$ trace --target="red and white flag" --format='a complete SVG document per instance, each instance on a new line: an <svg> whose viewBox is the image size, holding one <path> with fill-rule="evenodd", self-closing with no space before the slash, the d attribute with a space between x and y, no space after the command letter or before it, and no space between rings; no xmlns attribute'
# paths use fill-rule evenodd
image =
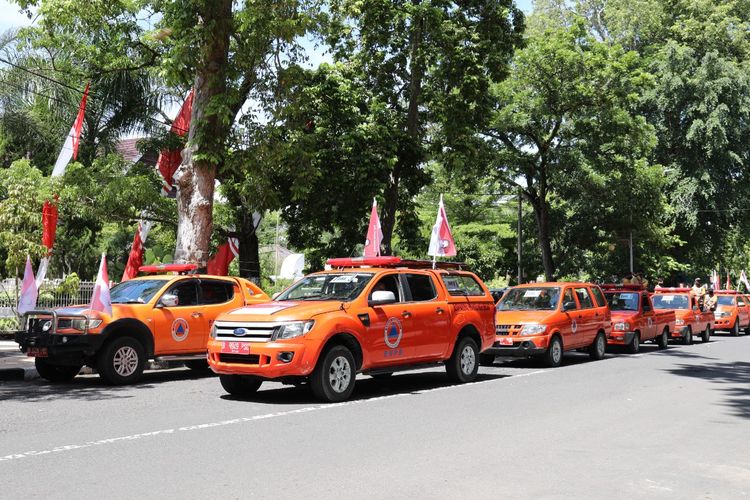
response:
<svg viewBox="0 0 750 500"><path fill-rule="evenodd" d="M27 254L27 259L25 267L24 275L21 292L17 308L18 314L23 314L36 308L38 294L38 290L29 256Z"/></svg>
<svg viewBox="0 0 750 500"><path fill-rule="evenodd" d="M175 150L165 150L161 151L157 161L156 168L162 179L162 196L169 196L172 191L174 180L174 175L182 162L181 149ZM181 108L180 112L172 123L170 131L179 136L185 136L189 130L191 119L193 96L193 90L191 90Z"/></svg>
<svg viewBox="0 0 750 500"><path fill-rule="evenodd" d="M106 254L103 253L90 305L91 310L102 312L112 315L112 308L110 296L108 273L106 261Z"/></svg>
<svg viewBox="0 0 750 500"><path fill-rule="evenodd" d="M721 289L721 286L719 274L715 269L713 272L712 270L711 280L711 284L713 288L713 289L717 291Z"/></svg>
<svg viewBox="0 0 750 500"><path fill-rule="evenodd" d="M77 159L77 156L80 140L89 90L89 84L87 84L84 91L77 116L69 133L58 157L51 176L54 177L62 176L71 159Z"/></svg>
<svg viewBox="0 0 750 500"><path fill-rule="evenodd" d="M377 210L377 201L373 198L373 202L368 230L364 247L364 257L375 257L380 256L381 250L381 246L383 238L383 234L379 217Z"/></svg>
<svg viewBox="0 0 750 500"><path fill-rule="evenodd" d="M144 253L144 246L152 224L151 221L141 221L138 225L134 238L122 279L121 281L126 281L137 276L139 267L143 265Z"/></svg>
<svg viewBox="0 0 750 500"><path fill-rule="evenodd" d="M431 239L429 246L428 255L435 257L444 256L453 256L457 255L455 244L447 218L442 195L441 195L435 224L432 229Z"/></svg>
<svg viewBox="0 0 750 500"><path fill-rule="evenodd" d="M228 275L229 267L231 263L239 254L239 240L236 238L229 238L228 242L220 246L212 258L210 258L207 264L207 273L212 275L223 276Z"/></svg>
<svg viewBox="0 0 750 500"><path fill-rule="evenodd" d="M727 271L727 275L726 288L724 289L729 290L733 289L732 288L731 282L730 279L730 275L729 271Z"/></svg>

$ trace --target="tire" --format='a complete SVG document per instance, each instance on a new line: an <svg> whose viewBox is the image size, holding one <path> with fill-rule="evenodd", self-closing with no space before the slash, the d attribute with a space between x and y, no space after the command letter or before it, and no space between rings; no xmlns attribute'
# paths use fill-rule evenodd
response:
<svg viewBox="0 0 750 500"><path fill-rule="evenodd" d="M746 335L750 335L750 323L744 330L744 334Z"/></svg>
<svg viewBox="0 0 750 500"><path fill-rule="evenodd" d="M321 356L310 378L310 386L315 398L327 402L339 402L348 399L351 395L354 389L356 374L354 356L347 347L340 345L335 345Z"/></svg>
<svg viewBox="0 0 750 500"><path fill-rule="evenodd" d="M640 334L636 331L631 342L627 347L627 352L630 354L637 354L640 350Z"/></svg>
<svg viewBox="0 0 750 500"><path fill-rule="evenodd" d="M458 341L451 356L446 363L446 371L448 376L452 381L460 383L466 383L475 380L477 376L479 365L479 350L475 341L469 337L461 337Z"/></svg>
<svg viewBox="0 0 750 500"><path fill-rule="evenodd" d="M247 397L256 393L262 384L262 379L253 376L241 375L219 375L220 382L225 391L231 395L241 397Z"/></svg>
<svg viewBox="0 0 750 500"><path fill-rule="evenodd" d="M703 331L701 335L701 339L703 343L707 343L710 342L711 333L711 329L710 325L707 325L705 330Z"/></svg>
<svg viewBox="0 0 750 500"><path fill-rule="evenodd" d="M659 349L668 349L669 334L668 330L669 329L665 328L662 333L656 340Z"/></svg>
<svg viewBox="0 0 750 500"><path fill-rule="evenodd" d="M480 353L479 356L479 362L480 366L493 366L496 356L493 354Z"/></svg>
<svg viewBox="0 0 750 500"><path fill-rule="evenodd" d="M562 342L558 336L554 336L551 340L549 344L546 352L543 356L544 363L547 367L554 368L561 366L563 355L563 347Z"/></svg>
<svg viewBox="0 0 750 500"><path fill-rule="evenodd" d="M740 319L736 320L730 331L730 335L736 337L738 337L740 333L739 320Z"/></svg>
<svg viewBox="0 0 750 500"><path fill-rule="evenodd" d="M603 333L598 333L594 341L589 348L589 355L592 360L600 360L604 358L606 353L606 339Z"/></svg>
<svg viewBox="0 0 750 500"><path fill-rule="evenodd" d="M200 372L205 372L209 371L209 365L207 359L198 359L194 360L185 361L184 364L186 367L193 371Z"/></svg>
<svg viewBox="0 0 750 500"><path fill-rule="evenodd" d="M691 345L692 343L692 331L691 327L688 327L686 336L683 339L683 344L686 345Z"/></svg>
<svg viewBox="0 0 750 500"><path fill-rule="evenodd" d="M35 367L40 377L50 382L56 383L63 382L68 382L74 379L81 369L82 365L71 366L59 365L52 363L46 359L37 357L35 360Z"/></svg>
<svg viewBox="0 0 750 500"><path fill-rule="evenodd" d="M97 370L101 378L106 382L113 385L123 385L136 382L142 375L146 360L145 349L139 341L132 337L125 336L116 338L106 344L97 356Z"/></svg>

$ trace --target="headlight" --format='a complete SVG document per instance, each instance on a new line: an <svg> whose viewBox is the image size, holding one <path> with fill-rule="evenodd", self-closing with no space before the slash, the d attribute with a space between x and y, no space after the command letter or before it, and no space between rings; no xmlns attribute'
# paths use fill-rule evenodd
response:
<svg viewBox="0 0 750 500"><path fill-rule="evenodd" d="M730 316L731 313L730 312L726 312L722 311L723 312L717 312L716 315L717 318L721 318L725 317Z"/></svg>
<svg viewBox="0 0 750 500"><path fill-rule="evenodd" d="M301 336L309 332L313 327L316 321L311 320L307 321L292 322L277 327L275 337L276 340L283 339L289 339Z"/></svg>
<svg viewBox="0 0 750 500"><path fill-rule="evenodd" d="M210 333L210 337L211 339L215 339L217 335L217 328L215 323L214 323L211 328Z"/></svg>
<svg viewBox="0 0 750 500"><path fill-rule="evenodd" d="M684 323L685 323L683 319L676 319L676 320L675 324L678 325L684 325Z"/></svg>
<svg viewBox="0 0 750 500"><path fill-rule="evenodd" d="M535 335L544 333L546 331L547 325L539 324L527 324L529 325L524 325L520 332L520 335Z"/></svg>
<svg viewBox="0 0 750 500"><path fill-rule="evenodd" d="M627 322L620 322L614 324L614 329L617 330L622 331L626 331L630 330L630 324Z"/></svg>
<svg viewBox="0 0 750 500"><path fill-rule="evenodd" d="M102 319L86 319L88 320L80 319L73 319L71 322L71 328L79 331L90 330L97 327L102 323Z"/></svg>

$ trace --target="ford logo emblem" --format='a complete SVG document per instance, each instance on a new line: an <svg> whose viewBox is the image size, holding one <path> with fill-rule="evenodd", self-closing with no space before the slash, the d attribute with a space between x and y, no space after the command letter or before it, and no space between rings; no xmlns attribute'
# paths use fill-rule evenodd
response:
<svg viewBox="0 0 750 500"><path fill-rule="evenodd" d="M234 330L233 333L236 336L244 336L251 332L250 331L244 328L238 328Z"/></svg>

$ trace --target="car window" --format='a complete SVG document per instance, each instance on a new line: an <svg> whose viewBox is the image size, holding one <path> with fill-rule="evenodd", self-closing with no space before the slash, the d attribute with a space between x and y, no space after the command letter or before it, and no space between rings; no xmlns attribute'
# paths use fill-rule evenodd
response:
<svg viewBox="0 0 750 500"><path fill-rule="evenodd" d="M574 309L578 309L578 305L577 307L573 294L573 290L571 288L567 288L564 292L563 299L563 306L567 303L572 303L575 305Z"/></svg>
<svg viewBox="0 0 750 500"><path fill-rule="evenodd" d="M645 294L641 294L641 306L643 311L645 311L649 310L651 306L650 303L648 296Z"/></svg>
<svg viewBox="0 0 750 500"><path fill-rule="evenodd" d="M220 281L201 281L200 287L201 289L201 304L219 304L231 301L234 295L234 287L232 283Z"/></svg>
<svg viewBox="0 0 750 500"><path fill-rule="evenodd" d="M327 273L323 274L315 274L307 276L297 282L278 296L274 301L350 301L360 295L374 275L370 273Z"/></svg>
<svg viewBox="0 0 750 500"><path fill-rule="evenodd" d="M591 290L596 300L597 305L598 307L602 307L606 305L607 303L602 292L598 286L593 286L592 285Z"/></svg>
<svg viewBox="0 0 750 500"><path fill-rule="evenodd" d="M380 278L373 287L370 292L369 298L371 301L374 291L389 291L393 293L396 301L401 302L403 301L400 284L399 286L398 274L390 274Z"/></svg>
<svg viewBox="0 0 750 500"><path fill-rule="evenodd" d="M450 295L479 296L484 295L484 291L477 281L471 275L457 274L442 274L441 278L446 287L447 290Z"/></svg>
<svg viewBox="0 0 750 500"><path fill-rule="evenodd" d="M155 280L140 279L138 280L131 280L123 282L113 287L110 292L110 299L113 304L133 303L140 304L149 302L152 298L162 287L166 285L166 280L154 279Z"/></svg>
<svg viewBox="0 0 750 500"><path fill-rule="evenodd" d="M416 302L421 301L428 301L437 297L437 293L431 276L420 274L406 274L406 278L412 301Z"/></svg>
<svg viewBox="0 0 750 500"><path fill-rule="evenodd" d="M560 295L560 287L519 287L517 288L512 288L505 294L500 302L496 306L497 311L526 310L553 310L557 308Z"/></svg>
<svg viewBox="0 0 750 500"><path fill-rule="evenodd" d="M634 292L621 292L608 292L606 295L610 308L616 311L638 311L638 293Z"/></svg>
<svg viewBox="0 0 750 500"><path fill-rule="evenodd" d="M690 309L690 303L687 295L682 294L678 295L672 294L657 294L652 297L652 301L655 309L664 310L674 309L685 310Z"/></svg>
<svg viewBox="0 0 750 500"><path fill-rule="evenodd" d="M746 304L744 298L740 296L737 296L737 302L739 306L745 306Z"/></svg>
<svg viewBox="0 0 750 500"><path fill-rule="evenodd" d="M593 308L594 306L588 291L586 288L580 287L582 288L576 288L576 293L581 308L584 309Z"/></svg>
<svg viewBox="0 0 750 500"><path fill-rule="evenodd" d="M198 297L196 283L195 281L190 281L188 282L180 283L172 287L168 292L169 293L177 296L178 302L178 306L194 306L198 304Z"/></svg>

